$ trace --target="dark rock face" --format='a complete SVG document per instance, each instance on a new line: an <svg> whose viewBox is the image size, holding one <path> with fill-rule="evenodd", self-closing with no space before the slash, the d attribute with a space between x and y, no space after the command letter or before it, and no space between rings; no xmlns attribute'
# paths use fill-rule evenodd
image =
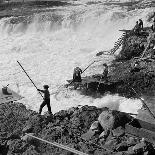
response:
<svg viewBox="0 0 155 155"><path fill-rule="evenodd" d="M23 123L23 125L4 132L3 125L0 128L0 132L1 136L0 141L0 147L4 154L12 155L15 154L28 155L35 154L33 155L46 154L63 154L73 154L65 150L60 149L54 146L40 141L32 137L29 137L26 133L30 134L30 135L39 137L45 140L52 142L56 142L70 147L85 153L90 154L105 154L109 155L116 154L120 154L124 152L128 154L131 152L135 153L135 149L139 151L138 146L141 140L136 140L131 137L125 137L123 127L130 119L130 117L124 113L113 111L107 108L98 109L97 107L91 106L84 106L80 108L73 108L68 110L64 110L57 113L49 119L47 118L50 116L41 116L28 110L26 110L24 106L20 107L20 103L18 106L25 111L24 115L22 120L18 120L20 124ZM83 133L87 132L93 123L99 119L102 124L96 122L92 127L100 126L98 131L88 142L81 138ZM149 149L145 149L145 151L151 150L153 153L154 149L150 143ZM107 118L107 116L110 116L110 124L108 119L101 119L103 118ZM10 107L15 105L8 104ZM6 103L5 107L9 106ZM101 115L103 117L98 117ZM133 147L130 149L128 148Z"/></svg>

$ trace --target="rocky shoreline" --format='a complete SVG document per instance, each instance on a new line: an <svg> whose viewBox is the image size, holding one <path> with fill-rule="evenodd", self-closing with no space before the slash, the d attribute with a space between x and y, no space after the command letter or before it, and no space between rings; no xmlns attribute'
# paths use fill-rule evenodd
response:
<svg viewBox="0 0 155 155"><path fill-rule="evenodd" d="M88 154L101 155L106 154L110 155L115 154L122 154L133 155L145 153L146 154L154 154L155 152L152 144L140 138L135 137L125 134L124 125L132 120L133 118L127 114L105 108L100 109L96 107L92 106L84 106L80 108L76 107L71 108L67 110L63 110L50 116L47 114L40 116L35 111L27 110L25 106L20 103L9 103L7 104L1 104L0 107L1 111L0 120L0 149L2 155L26 155L31 154L35 155L42 154L61 154L65 155L72 154L65 150L60 149L51 145L47 144L36 139L28 136L26 133L43 139L52 142L56 142L75 149ZM82 135L90 129L95 130L95 134L88 140L82 139ZM95 122L100 122L100 126L98 123Z"/></svg>
<svg viewBox="0 0 155 155"><path fill-rule="evenodd" d="M46 154L70 154L66 151L42 142L25 134L27 133L52 142L56 142L70 147L88 154L100 155L109 154L107 155L116 154L118 155L123 154L131 155L144 154L154 154L155 152L153 144L149 143L145 139L134 137L125 133L125 129L124 128L125 124L130 122L134 119L130 115L109 109L105 107L101 109L93 106L74 107L67 110L63 110L50 116L47 114L41 116L37 113L31 110L27 110L23 104L19 103L6 103L0 105L0 153L3 155L11 155ZM115 93L121 93L129 97L135 97L135 94L129 92L129 86L135 88L138 93L148 95L149 91L152 96L155 89L155 74L154 69L155 65L154 56L154 49L150 46L149 50L145 54L145 59L140 59L147 42L148 35L135 36L134 34L127 37L120 53L110 67L113 67L110 73L111 75L111 80L121 80L122 82L117 87ZM82 138L81 136L90 130L94 130L95 134L87 141ZM140 70L137 71L131 74L132 65L137 59L140 63ZM139 51L138 47L143 48L143 50Z"/></svg>
<svg viewBox="0 0 155 155"><path fill-rule="evenodd" d="M135 119L128 114L104 108L98 108L94 106L73 107L67 110L62 110L52 115L45 114L41 115L31 110L26 109L24 105L20 103L6 103L4 104L0 104L0 155L42 155L55 154L68 155L72 153L42 142L25 134L29 133L31 135L38 137L51 142L56 142L88 154L99 155L151 155L155 154L155 146L149 142L142 138L138 138L125 133L125 125ZM120 53L112 63L110 66L109 80L119 83L116 87L111 89L109 92L130 98L137 98L137 95L129 88L134 88L140 96L154 97L155 87L155 50L153 49L155 33L151 32L149 28L145 28L143 33L139 35L131 34L127 35ZM82 135L88 132L90 130L94 131L94 135L88 140L83 140ZM151 38L151 43L145 53L144 52L148 43L148 38ZM134 66L135 62L138 62L138 70L134 71Z"/></svg>

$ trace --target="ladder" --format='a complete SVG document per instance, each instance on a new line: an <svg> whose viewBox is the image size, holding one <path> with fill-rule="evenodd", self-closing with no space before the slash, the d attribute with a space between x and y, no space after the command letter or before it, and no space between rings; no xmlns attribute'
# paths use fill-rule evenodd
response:
<svg viewBox="0 0 155 155"><path fill-rule="evenodd" d="M110 50L110 54L114 54L119 48L123 43L126 36L126 33L123 33L121 37L115 42L114 47Z"/></svg>

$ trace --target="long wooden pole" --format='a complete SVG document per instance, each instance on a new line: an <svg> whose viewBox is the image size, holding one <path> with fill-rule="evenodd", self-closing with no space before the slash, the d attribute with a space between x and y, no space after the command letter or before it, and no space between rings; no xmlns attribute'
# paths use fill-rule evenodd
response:
<svg viewBox="0 0 155 155"><path fill-rule="evenodd" d="M55 142L51 142L38 137L28 134L25 134L33 138L37 139L41 141L52 145L57 147L68 151L78 155L89 155L87 154L82 152L74 149L74 148L69 147Z"/></svg>
<svg viewBox="0 0 155 155"><path fill-rule="evenodd" d="M38 89L34 82L32 80L23 67L18 60L17 62L23 70L32 83L36 89ZM39 92L42 98L43 98L43 94L42 96L41 92Z"/></svg>
<svg viewBox="0 0 155 155"><path fill-rule="evenodd" d="M151 114L154 119L155 119L155 116L154 115L149 108L145 102L141 97L140 98L137 92L136 92L134 88L131 87L131 88L135 93L139 99L140 99L147 109L150 114Z"/></svg>

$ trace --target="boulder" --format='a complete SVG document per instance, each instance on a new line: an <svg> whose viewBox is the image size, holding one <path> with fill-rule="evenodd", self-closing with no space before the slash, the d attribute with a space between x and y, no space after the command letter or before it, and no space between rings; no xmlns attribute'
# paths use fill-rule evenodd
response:
<svg viewBox="0 0 155 155"><path fill-rule="evenodd" d="M137 144L133 147L133 151L136 153L140 154L141 152L141 154L144 153L146 145L144 142L141 142Z"/></svg>
<svg viewBox="0 0 155 155"><path fill-rule="evenodd" d="M103 145L108 149L113 150L115 149L117 144L118 144L118 140L115 138L113 138L109 140Z"/></svg>
<svg viewBox="0 0 155 155"><path fill-rule="evenodd" d="M110 132L110 130L105 130L99 135L99 139L103 139L101 140L105 139L104 140L109 136Z"/></svg>
<svg viewBox="0 0 155 155"><path fill-rule="evenodd" d="M127 140L127 145L129 146L133 146L137 144L138 140L138 139L133 137L129 137Z"/></svg>
<svg viewBox="0 0 155 155"><path fill-rule="evenodd" d="M38 152L34 146L30 146L22 155L40 155L40 153L38 153Z"/></svg>
<svg viewBox="0 0 155 155"><path fill-rule="evenodd" d="M27 148L27 144L21 140L9 140L7 143L8 147L9 145L9 150L7 150L11 153L9 154L18 153L24 152Z"/></svg>
<svg viewBox="0 0 155 155"><path fill-rule="evenodd" d="M127 151L128 150L128 146L126 142L121 142L121 143L117 145L116 149L118 152L121 151Z"/></svg>
<svg viewBox="0 0 155 155"><path fill-rule="evenodd" d="M106 110L104 111L99 115L98 120L103 129L103 130L107 130L115 128L114 127L115 119L113 115L111 110Z"/></svg>
<svg viewBox="0 0 155 155"><path fill-rule="evenodd" d="M112 130L113 136L116 137L120 137L124 135L125 133L125 129L124 128L120 126L120 127L115 128L117 129Z"/></svg>
<svg viewBox="0 0 155 155"><path fill-rule="evenodd" d="M45 121L46 118L45 117L38 114L33 116L32 117L31 115L27 121L25 126L23 130L23 133L27 133L31 132L36 133L38 134L42 129L43 126L41 125L45 124L46 120Z"/></svg>
<svg viewBox="0 0 155 155"><path fill-rule="evenodd" d="M125 124L129 122L130 120L131 122L131 117L130 119L129 115L126 114L118 111L112 110L106 108L106 109L103 110L105 111L101 111L103 112L99 115L98 120L100 124L104 130L108 130L106 129L110 130L114 129L120 126L125 126Z"/></svg>

